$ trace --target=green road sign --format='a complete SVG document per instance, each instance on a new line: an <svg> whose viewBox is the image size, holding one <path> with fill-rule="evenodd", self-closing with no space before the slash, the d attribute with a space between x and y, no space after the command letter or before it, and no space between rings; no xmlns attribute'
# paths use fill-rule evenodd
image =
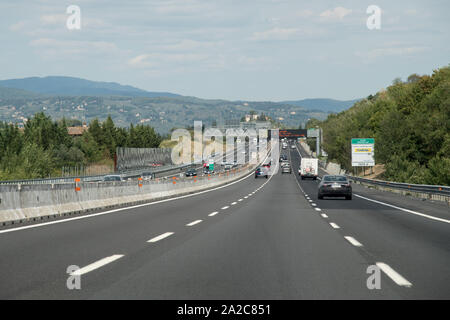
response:
<svg viewBox="0 0 450 320"><path fill-rule="evenodd" d="M352 138L352 139L351 143L354 144L374 144L374 138Z"/></svg>

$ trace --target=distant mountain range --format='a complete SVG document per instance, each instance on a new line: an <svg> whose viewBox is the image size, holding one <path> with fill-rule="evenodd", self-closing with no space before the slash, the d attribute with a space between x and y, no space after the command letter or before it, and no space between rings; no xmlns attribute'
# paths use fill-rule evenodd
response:
<svg viewBox="0 0 450 320"><path fill-rule="evenodd" d="M110 114L116 124L120 126L127 126L131 123L136 124L149 124L162 133L169 133L171 128L191 126L194 120L200 120L209 125L215 122L219 123L238 123L246 115L252 112L269 116L283 127L297 128L309 119L313 118L324 120L330 112L339 112L352 106L358 100L342 101L330 99L309 99L294 101L275 102L265 101L233 101L214 99L204 99L179 95L165 92L151 92L133 87L110 82L98 82L70 77L49 76L42 78L36 77L20 79L0 80L0 121L15 123L22 123L38 112L44 112L54 119L59 119L63 118L80 120L86 122L96 118L103 120Z"/></svg>
<svg viewBox="0 0 450 320"><path fill-rule="evenodd" d="M40 94L45 95L84 96L114 96L137 97L167 97L171 98L184 96L167 92L151 92L127 85L123 85L113 82L101 82L72 77L58 76L48 76L46 77L31 77L19 79L0 80L0 98L11 98L15 96L20 96L28 98L35 97ZM323 112L340 112L349 108L360 99L343 101L339 100L317 98L319 99L307 99L291 101L282 101L278 103L292 105L310 110L315 110ZM16 91L11 89L17 89Z"/></svg>
<svg viewBox="0 0 450 320"><path fill-rule="evenodd" d="M34 93L46 95L84 96L123 96L146 97L178 97L181 95L165 92L151 92L126 85L122 85L112 82L100 82L71 77L57 76L50 76L46 77L32 77L20 79L0 80L0 87L19 89L28 91Z"/></svg>
<svg viewBox="0 0 450 320"><path fill-rule="evenodd" d="M330 99L317 98L315 99L307 99L292 101L284 101L280 102L280 103L298 106L304 107L306 109L311 110L315 110L327 112L335 112L337 113L345 110L351 107L355 103L362 99L349 100L345 101Z"/></svg>

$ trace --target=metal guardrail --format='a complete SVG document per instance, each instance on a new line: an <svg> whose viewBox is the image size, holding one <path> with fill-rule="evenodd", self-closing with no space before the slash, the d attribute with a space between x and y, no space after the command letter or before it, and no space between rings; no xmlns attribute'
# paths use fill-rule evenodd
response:
<svg viewBox="0 0 450 320"><path fill-rule="evenodd" d="M385 181L358 177L347 175L352 180L362 182L374 185L377 185L391 188L407 190L411 191L416 192L431 194L438 194L448 196L450 196L450 187L448 186L427 185L419 184L413 184L394 182Z"/></svg>
<svg viewBox="0 0 450 320"><path fill-rule="evenodd" d="M92 182L101 181L105 175L119 175L125 179L137 177L141 176L145 172L151 172L157 174L171 171L176 170L181 170L184 168L189 167L197 163L191 163L193 164L188 164L176 166L175 165L165 166L159 169L155 169L152 167L146 168L142 168L137 170L122 172L110 173L101 175L85 176L76 176L66 177L52 178L34 179L14 180L0 181L0 185L25 184L54 184L73 183L75 178L79 178L81 182Z"/></svg>

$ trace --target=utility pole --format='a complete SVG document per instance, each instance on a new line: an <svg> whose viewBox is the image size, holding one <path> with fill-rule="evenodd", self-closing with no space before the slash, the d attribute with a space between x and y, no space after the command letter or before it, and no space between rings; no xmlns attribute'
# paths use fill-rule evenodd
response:
<svg viewBox="0 0 450 320"><path fill-rule="evenodd" d="M320 145L321 139L321 127L320 129L317 125L316 127L317 131L316 144L316 155L317 157L321 155L321 143Z"/></svg>

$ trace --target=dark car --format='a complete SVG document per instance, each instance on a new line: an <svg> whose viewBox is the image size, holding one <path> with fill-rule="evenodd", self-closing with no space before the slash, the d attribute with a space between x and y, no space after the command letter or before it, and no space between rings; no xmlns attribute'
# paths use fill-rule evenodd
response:
<svg viewBox="0 0 450 320"><path fill-rule="evenodd" d="M214 170L211 170L207 167L206 166L203 170L203 174L207 175L209 174L213 174L214 172Z"/></svg>
<svg viewBox="0 0 450 320"><path fill-rule="evenodd" d="M142 172L141 177L144 180L148 180L155 179L155 173L151 172Z"/></svg>
<svg viewBox="0 0 450 320"><path fill-rule="evenodd" d="M255 179L259 177L265 177L267 180L268 176L268 169L265 167L258 167L255 172Z"/></svg>
<svg viewBox="0 0 450 320"><path fill-rule="evenodd" d="M351 184L347 177L342 175L324 175L319 185L318 190L318 199L322 199L326 196L334 197L339 196L344 197L348 200L352 200L352 189Z"/></svg>
<svg viewBox="0 0 450 320"><path fill-rule="evenodd" d="M122 177L119 175L107 175L103 177L103 181L108 181L106 182L115 181L123 181Z"/></svg>
<svg viewBox="0 0 450 320"><path fill-rule="evenodd" d="M190 177L197 176L197 170L192 168L190 169L188 169L185 174L186 177Z"/></svg>

